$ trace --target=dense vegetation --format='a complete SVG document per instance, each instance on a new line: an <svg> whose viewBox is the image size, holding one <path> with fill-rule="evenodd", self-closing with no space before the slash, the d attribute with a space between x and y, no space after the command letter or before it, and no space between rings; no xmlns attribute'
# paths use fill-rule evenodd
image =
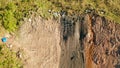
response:
<svg viewBox="0 0 120 68"><path fill-rule="evenodd" d="M0 68L21 68L22 67L22 63L21 63L20 59L17 59L19 58L15 55L17 54L13 52L8 48L5 46L7 45L0 45Z"/></svg>
<svg viewBox="0 0 120 68"><path fill-rule="evenodd" d="M42 16L40 17L47 18L51 17L51 16L48 12L48 10L52 10L54 12L60 12L62 10L68 11L70 13L76 12L79 13L84 13L86 9L89 9L94 10L99 14L103 16L105 16L110 19L115 21L118 22L120 21L119 16L120 18L120 12L119 14L120 10L120 1L118 0L58 0L60 1L56 0L0 0L0 22L4 27L6 29L11 32L15 31L15 30L20 27L18 26L22 23L19 22L25 17L30 17L28 16L32 13L30 12L36 12Z"/></svg>

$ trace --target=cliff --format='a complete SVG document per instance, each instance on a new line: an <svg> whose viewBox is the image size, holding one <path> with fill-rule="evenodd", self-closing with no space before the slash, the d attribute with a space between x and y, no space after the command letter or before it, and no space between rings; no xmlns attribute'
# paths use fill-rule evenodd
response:
<svg viewBox="0 0 120 68"><path fill-rule="evenodd" d="M104 17L102 17L96 14L84 14L82 15L77 15L69 16L67 15L63 16L63 15L57 20L44 20L39 16L34 17L34 16L29 19L25 19L24 22L25 22L21 27L19 33L18 43L19 43L21 48L23 48L26 54L26 57L24 58L26 61L24 64L24 68L69 68L118 68L120 67L119 63L120 63L119 57L120 58L119 53L120 55L120 24L118 24L113 21L108 20Z"/></svg>

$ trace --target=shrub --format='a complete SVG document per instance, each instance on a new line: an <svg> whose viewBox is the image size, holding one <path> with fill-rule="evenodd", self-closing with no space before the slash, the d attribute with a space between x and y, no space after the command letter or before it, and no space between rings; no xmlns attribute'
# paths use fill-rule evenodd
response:
<svg viewBox="0 0 120 68"><path fill-rule="evenodd" d="M15 17L14 16L13 12L10 10L5 10L5 12L3 18L3 25L5 28L6 29L11 32L14 32L16 30L17 26L17 21Z"/></svg>

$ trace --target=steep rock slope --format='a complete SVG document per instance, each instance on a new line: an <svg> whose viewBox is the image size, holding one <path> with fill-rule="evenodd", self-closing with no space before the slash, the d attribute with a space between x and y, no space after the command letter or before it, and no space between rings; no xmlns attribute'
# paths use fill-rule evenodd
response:
<svg viewBox="0 0 120 68"><path fill-rule="evenodd" d="M78 18L75 16L67 16L65 17L61 17L61 22L60 20L61 26L60 30L61 28L61 35L60 33L61 37L61 45L60 43L61 49L61 55L60 64L60 68L82 68L84 67L83 54L81 50L82 49L80 45L81 45L80 41L81 43L80 39L79 41L80 37L81 23L79 19L80 18Z"/></svg>
<svg viewBox="0 0 120 68"><path fill-rule="evenodd" d="M61 62L60 68L118 68L120 67L119 63L120 63L119 57L120 59L119 53L120 55L120 29L120 24L115 23L114 21L110 21L104 18L105 17L100 17L99 15L95 14L89 14L91 15L86 14L86 15L77 16L76 19L74 16L70 17L70 16L63 17L61 22L62 30L60 35L62 35L61 39L61 48L62 52L61 57Z"/></svg>

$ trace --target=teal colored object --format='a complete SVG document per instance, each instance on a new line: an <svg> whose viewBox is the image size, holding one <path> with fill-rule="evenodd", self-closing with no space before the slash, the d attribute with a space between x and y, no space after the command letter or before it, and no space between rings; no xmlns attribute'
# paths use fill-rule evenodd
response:
<svg viewBox="0 0 120 68"><path fill-rule="evenodd" d="M7 42L7 38L5 37L4 36L1 40L3 41L1 42Z"/></svg>

